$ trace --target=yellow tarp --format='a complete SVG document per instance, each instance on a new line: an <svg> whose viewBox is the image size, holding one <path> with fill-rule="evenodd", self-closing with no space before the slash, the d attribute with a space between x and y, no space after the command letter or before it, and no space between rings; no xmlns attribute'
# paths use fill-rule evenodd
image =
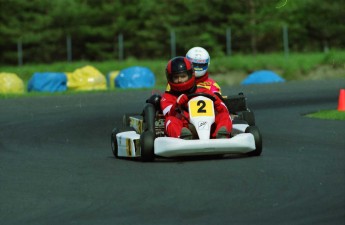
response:
<svg viewBox="0 0 345 225"><path fill-rule="evenodd" d="M88 66L83 67L75 70L74 72L70 73L66 73L67 79L67 88L71 90L104 90L107 88L106 85L106 80L104 75L94 67L88 65Z"/></svg>
<svg viewBox="0 0 345 225"><path fill-rule="evenodd" d="M16 74L12 73L7 73L3 72L5 73L0 73L0 94L20 94L24 93L25 89L24 86L24 82Z"/></svg>

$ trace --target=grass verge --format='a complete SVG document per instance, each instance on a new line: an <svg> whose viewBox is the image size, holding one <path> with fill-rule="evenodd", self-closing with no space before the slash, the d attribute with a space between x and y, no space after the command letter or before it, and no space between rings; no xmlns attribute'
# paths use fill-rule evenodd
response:
<svg viewBox="0 0 345 225"><path fill-rule="evenodd" d="M323 78L336 77L340 77L345 76L345 51L335 50L327 53L322 52L296 53L290 53L287 58L284 54L278 53L261 54L251 55L235 54L231 56L227 56L215 58L211 58L211 63L209 67L210 76L217 80L221 85L234 84L238 84L250 73L257 70L272 70L287 80L299 80ZM0 65L0 72L15 73L27 84L32 75L36 72L72 72L77 69L87 65L91 65L105 75L112 71L118 71L133 66L141 66L150 68L156 77L156 84L164 86L166 84L165 69L168 59L164 60L139 60L131 58L121 61L111 60L100 62L81 61L73 62L58 62L50 64L25 64L21 67Z"/></svg>
<svg viewBox="0 0 345 225"><path fill-rule="evenodd" d="M296 53L291 53L288 57L280 53L259 54L253 55L233 54L235 55L215 58L211 58L211 63L209 67L210 77L217 81L220 86L228 86L239 85L251 72L259 70L271 70L279 75L287 81L296 80L309 80L339 78L345 77L345 50L335 50L330 52ZM139 66L148 67L155 74L156 82L155 89L166 86L165 68L168 60L139 60L130 58L122 61L112 60L100 62L81 61L71 62L59 62L48 64L25 64L22 66L16 66L0 65L0 73L15 73L24 81L24 87L27 87L30 79L35 72L72 72L87 65L91 65L100 71L103 75L107 76L111 71L118 71L133 66ZM13 96L0 93L0 98L12 98ZM24 95L34 96L35 94L25 91ZM67 94L72 94L68 90Z"/></svg>
<svg viewBox="0 0 345 225"><path fill-rule="evenodd" d="M306 115L306 117L313 118L323 119L336 120L345 120L345 111L331 110L323 110L310 114Z"/></svg>

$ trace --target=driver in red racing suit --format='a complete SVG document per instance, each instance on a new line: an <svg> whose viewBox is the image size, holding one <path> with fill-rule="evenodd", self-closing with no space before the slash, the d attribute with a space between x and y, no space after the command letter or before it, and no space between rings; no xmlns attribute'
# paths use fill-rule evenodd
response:
<svg viewBox="0 0 345 225"><path fill-rule="evenodd" d="M162 96L160 103L161 108L165 117L165 132L167 136L185 139L192 139L193 135L188 121L189 115L186 111L187 110L179 111L179 107L183 108L187 108L188 99L187 95L193 93L197 93L201 92L206 93L215 97L214 106L216 115L215 116L215 122L212 126L211 131L211 138L229 138L232 127L232 122L227 108L220 98L218 96L208 89L196 86L195 77L195 72L190 61L185 57L180 56L172 59L168 62L166 69L166 75L168 83L171 87L171 91L166 91Z"/></svg>

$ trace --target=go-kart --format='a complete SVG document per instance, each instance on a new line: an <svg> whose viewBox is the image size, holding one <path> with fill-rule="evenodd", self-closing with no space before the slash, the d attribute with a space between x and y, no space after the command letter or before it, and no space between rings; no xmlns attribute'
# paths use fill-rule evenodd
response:
<svg viewBox="0 0 345 225"><path fill-rule="evenodd" d="M196 139L188 140L177 138L167 137L164 132L164 124L165 120L159 105L161 96L157 94L152 95L146 102L142 113L138 115L132 114L125 114L122 121L123 125L121 129L114 128L111 134L111 144L113 155L117 158L131 158L140 159L143 161L152 161L157 157L163 157L168 158L188 156L216 155L239 154L251 156L259 156L262 152L262 138L259 130L255 123L254 113L247 107L245 96L241 93L233 96L219 96L228 108L233 122L233 126L230 138L218 139L210 139L211 127L215 119L215 114L213 102L216 98L205 93L194 93L187 96L189 99L188 105L189 117L189 121Z"/></svg>

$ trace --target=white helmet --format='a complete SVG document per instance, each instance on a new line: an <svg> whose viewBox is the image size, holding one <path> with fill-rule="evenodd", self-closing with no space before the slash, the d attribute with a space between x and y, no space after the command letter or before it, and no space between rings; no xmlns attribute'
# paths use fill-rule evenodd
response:
<svg viewBox="0 0 345 225"><path fill-rule="evenodd" d="M201 47L193 47L187 52L186 57L186 58L192 62L194 70L195 70L195 75L196 77L200 77L204 75L207 71L208 67L210 63L210 57L208 51Z"/></svg>

